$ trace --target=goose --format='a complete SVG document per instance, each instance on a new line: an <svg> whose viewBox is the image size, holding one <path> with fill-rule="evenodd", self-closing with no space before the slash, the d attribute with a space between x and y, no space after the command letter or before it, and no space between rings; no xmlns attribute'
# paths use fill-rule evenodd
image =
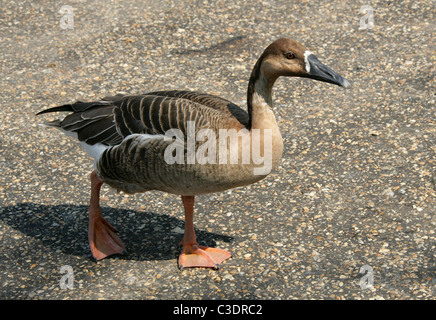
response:
<svg viewBox="0 0 436 320"><path fill-rule="evenodd" d="M194 227L194 202L197 195L217 192L254 183L266 177L279 163L283 149L283 141L273 112L272 87L279 76L309 78L347 88L351 86L347 80L322 63L302 43L286 38L280 38L269 45L257 60L249 78L247 94L247 111L226 99L213 95L186 90L158 91L135 95L116 94L93 102L76 102L39 111L37 115L55 112L70 112L62 119L47 121L45 125L57 128L78 140L88 154L94 158L94 168L90 175L91 187L88 235L89 245L94 259L99 260L111 255L123 253L126 249L114 228L102 216L99 201L101 188L104 182L111 187L129 194L157 190L181 196L185 217L185 226L178 263L179 268L201 267L218 269L223 262L231 257L231 252L217 248L202 246L197 243Z"/></svg>

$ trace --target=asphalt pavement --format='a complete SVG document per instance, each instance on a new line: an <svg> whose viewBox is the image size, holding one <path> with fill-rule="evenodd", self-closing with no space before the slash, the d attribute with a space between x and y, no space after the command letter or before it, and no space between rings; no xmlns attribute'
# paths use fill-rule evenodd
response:
<svg viewBox="0 0 436 320"><path fill-rule="evenodd" d="M4 1L0 13L0 107L0 299L181 299L273 299L435 299L436 112L435 101L435 14L433 1L188 1L180 0L138 1L27 1ZM183 207L178 196L157 192L128 195L103 187L102 194L103 216L116 228L127 249L127 253L96 262L91 258L87 238L87 207L89 200L92 161L75 141L55 130L37 125L52 116L35 118L35 113L43 109L79 100L91 101L108 95L178 89L196 90L221 96L245 107L248 78L256 60L268 44L280 37L288 37L301 42L323 62L352 83L351 90L302 78L280 79L274 88L275 114L284 139L284 151L281 163L266 179L249 186L197 197L195 223L199 243L228 250L234 255L218 269L177 269L177 259L184 226Z"/></svg>

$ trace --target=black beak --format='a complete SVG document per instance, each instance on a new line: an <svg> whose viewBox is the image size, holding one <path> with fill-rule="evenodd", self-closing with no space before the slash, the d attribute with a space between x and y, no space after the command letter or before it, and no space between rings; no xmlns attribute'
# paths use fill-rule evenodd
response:
<svg viewBox="0 0 436 320"><path fill-rule="evenodd" d="M342 77L334 71L320 62L314 54L310 54L306 56L306 65L307 77L313 79L321 81L330 83L341 86L348 89L351 85L348 80Z"/></svg>

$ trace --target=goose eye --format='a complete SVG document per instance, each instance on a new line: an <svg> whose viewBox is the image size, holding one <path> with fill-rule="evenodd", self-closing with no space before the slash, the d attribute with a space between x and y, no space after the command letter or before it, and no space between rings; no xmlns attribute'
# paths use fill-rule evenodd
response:
<svg viewBox="0 0 436 320"><path fill-rule="evenodd" d="M285 57L288 59L294 59L296 57L294 53L290 51L286 53L285 52Z"/></svg>

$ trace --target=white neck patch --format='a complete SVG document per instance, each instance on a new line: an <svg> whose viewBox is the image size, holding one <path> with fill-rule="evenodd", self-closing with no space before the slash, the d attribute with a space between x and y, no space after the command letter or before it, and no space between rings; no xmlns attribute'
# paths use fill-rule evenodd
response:
<svg viewBox="0 0 436 320"><path fill-rule="evenodd" d="M310 71L310 64L308 60L308 56L312 54L312 52L311 52L307 50L306 50L304 54L305 66L307 72L309 73Z"/></svg>

